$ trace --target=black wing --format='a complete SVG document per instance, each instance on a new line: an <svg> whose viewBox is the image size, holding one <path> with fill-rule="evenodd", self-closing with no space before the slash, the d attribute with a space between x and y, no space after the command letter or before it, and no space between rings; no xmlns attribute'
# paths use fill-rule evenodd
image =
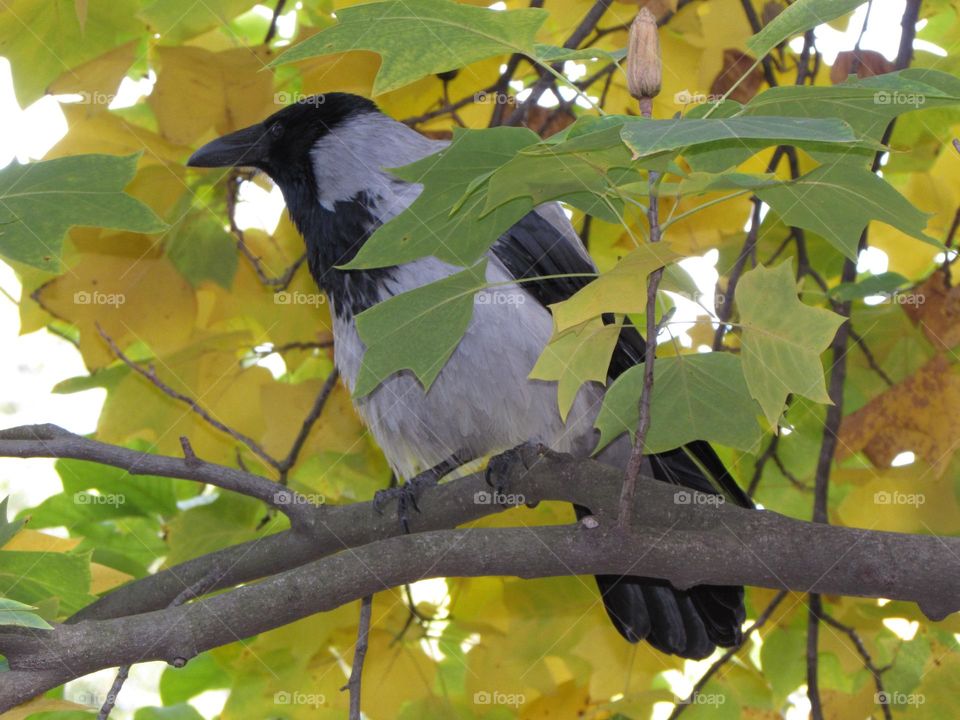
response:
<svg viewBox="0 0 960 720"><path fill-rule="evenodd" d="M596 267L587 254L571 226L557 207L530 212L501 237L492 247L492 251L513 277L520 279L547 276L589 274L596 272ZM695 441L683 447L654 456L656 474L662 479L708 493L716 493L718 489L732 501L744 507L753 507L753 503L730 475L708 442ZM631 367L643 362L646 344L641 334L627 319L618 339L609 368L609 377L611 381ZM523 287L544 307L567 299L590 282L590 277L556 277L524 283ZM553 222L540 212L550 212L556 216L558 222ZM706 477L712 477L717 485L712 485ZM565 226L557 226L561 219ZM612 316L605 321L613 322Z"/></svg>

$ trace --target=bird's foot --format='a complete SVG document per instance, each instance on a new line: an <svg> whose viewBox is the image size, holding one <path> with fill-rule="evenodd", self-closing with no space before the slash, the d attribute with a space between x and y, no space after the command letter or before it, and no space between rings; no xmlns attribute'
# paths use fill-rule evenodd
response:
<svg viewBox="0 0 960 720"><path fill-rule="evenodd" d="M438 480L437 474L432 469L418 475L401 485L393 488L379 490L374 495L373 506L378 514L383 514L384 505L395 499L397 505L397 515L404 532L408 534L410 530L409 525L411 509L420 512L418 501L423 490L437 484Z"/></svg>
<svg viewBox="0 0 960 720"><path fill-rule="evenodd" d="M486 468L485 477L487 483L493 490L494 504L524 504L523 496L516 496L509 493L515 473L519 468L521 477L548 449L542 444L536 442L528 441L491 458ZM511 499L517 500L511 503Z"/></svg>

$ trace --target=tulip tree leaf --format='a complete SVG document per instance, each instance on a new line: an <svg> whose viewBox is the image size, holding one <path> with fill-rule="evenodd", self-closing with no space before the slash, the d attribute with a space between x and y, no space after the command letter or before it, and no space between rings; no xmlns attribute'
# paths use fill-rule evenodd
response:
<svg viewBox="0 0 960 720"><path fill-rule="evenodd" d="M433 155L393 171L400 179L423 185L423 191L409 207L374 232L346 268L359 269L394 265L431 255L449 263L463 266L477 261L494 241L533 208L526 198L514 198L485 215L483 207L486 196L484 187L490 174L513 157L517 151L538 142L538 136L524 128L503 127L477 131L458 131L450 145Z"/></svg>
<svg viewBox="0 0 960 720"><path fill-rule="evenodd" d="M138 156L79 155L24 165L11 165L0 171L0 256L49 271L58 270L64 235L71 226L93 226L147 233L158 232L167 227L149 207L123 192L123 188L134 178Z"/></svg>
<svg viewBox="0 0 960 720"><path fill-rule="evenodd" d="M625 122L621 134L622 139L634 153L635 157L643 157L666 151L678 151L685 148L722 141L743 141L758 140L768 144L837 143L851 144L858 141L850 126L838 119L817 119L778 117L735 117L726 119L716 118L705 119L631 120Z"/></svg>
<svg viewBox="0 0 960 720"><path fill-rule="evenodd" d="M627 314L646 312L647 275L656 269L675 262L683 257L667 243L648 243L632 251L620 260L616 266L588 284L566 300L550 306L557 330L562 331L607 312Z"/></svg>
<svg viewBox="0 0 960 720"><path fill-rule="evenodd" d="M756 57L762 57L768 54L778 45L792 36L834 19L852 11L862 4L862 0L797 0L782 11L761 30L747 41L747 46Z"/></svg>
<svg viewBox="0 0 960 720"><path fill-rule="evenodd" d="M600 318L594 318L577 327L571 328L554 337L544 350L530 374L531 379L558 381L558 401L561 417L565 421L581 386L587 381L607 382L610 360L616 346L622 324L604 324Z"/></svg>
<svg viewBox="0 0 960 720"><path fill-rule="evenodd" d="M400 294L376 304L356 317L357 331L366 348L356 385L350 390L356 399L368 394L389 376L402 370L411 370L427 390L456 348L472 317L475 293L486 285L486 258L475 265L451 276Z"/></svg>
<svg viewBox="0 0 960 720"><path fill-rule="evenodd" d="M412 3L401 0L384 0L337 10L338 24L307 39L286 52L274 61L274 65L353 50L369 50L380 54L382 62L374 83L373 94L377 95L400 88L428 75L449 71L489 57L518 51L531 57L535 55L535 35L548 15L542 9L528 8L500 12L456 3L450 0L418 0Z"/></svg>
<svg viewBox="0 0 960 720"><path fill-rule="evenodd" d="M821 166L792 182L758 190L757 195L774 209L788 225L804 228L823 237L847 257L856 259L861 234L870 220L878 220L894 227L911 236L939 247L940 243L924 234L928 216L914 206L886 181L865 168L845 163Z"/></svg>
<svg viewBox="0 0 960 720"><path fill-rule="evenodd" d="M592 118L572 125L566 138L558 142L551 140L525 149L500 167L491 175L486 196L485 212L490 212L501 205L518 197L528 197L532 206L561 199L596 217L611 223L619 223L623 210L623 202L614 191L618 186L645 181L645 175L639 172L640 164L632 158L631 153L619 136L625 118L609 117L601 123ZM653 162L664 164L663 160L654 157Z"/></svg>
<svg viewBox="0 0 960 720"><path fill-rule="evenodd" d="M807 306L799 300L790 260L774 268L756 267L743 275L737 286L735 295L742 331L742 353L743 369L750 395L758 401L770 425L777 425L789 393L796 393L819 403L831 403L826 388L820 355L829 345L844 318L826 309Z"/></svg>
<svg viewBox="0 0 960 720"><path fill-rule="evenodd" d="M754 450L761 439L762 431L757 419L760 415L760 407L749 397L740 358L728 353L705 353L658 358L655 363L653 393L651 399L651 424L647 434L645 452L656 453L674 449L694 440L706 440L748 451ZM601 434L598 451L624 432L635 433L639 420L639 403L643 382L643 364L630 368L612 383L605 396L596 424Z"/></svg>
<svg viewBox="0 0 960 720"><path fill-rule="evenodd" d="M36 608L7 598L0 597L0 626L15 626L46 630L54 628L36 613Z"/></svg>

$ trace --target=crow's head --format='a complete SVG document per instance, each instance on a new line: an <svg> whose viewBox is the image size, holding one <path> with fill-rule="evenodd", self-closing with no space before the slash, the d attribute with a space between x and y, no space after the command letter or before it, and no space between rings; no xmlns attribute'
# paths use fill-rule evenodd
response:
<svg viewBox="0 0 960 720"><path fill-rule="evenodd" d="M343 93L329 93L307 97L273 114L264 121L221 137L203 146L190 157L187 164L194 167L219 167L242 166L258 168L271 176L281 187L311 174L312 164L311 152L322 138L362 117L379 115L376 105L371 101L359 96Z"/></svg>
<svg viewBox="0 0 960 720"><path fill-rule="evenodd" d="M388 171L434 153L445 144L427 139L404 124L382 114L371 100L345 93L330 93L306 98L275 113L262 122L214 140L197 150L187 162L192 167L252 167L266 172L281 189L290 215L307 243L309 267L321 288L340 296L338 308L346 306L348 292L333 285L344 277L334 268L350 260L373 231L412 202L420 186L404 182ZM353 288L353 296L364 294Z"/></svg>

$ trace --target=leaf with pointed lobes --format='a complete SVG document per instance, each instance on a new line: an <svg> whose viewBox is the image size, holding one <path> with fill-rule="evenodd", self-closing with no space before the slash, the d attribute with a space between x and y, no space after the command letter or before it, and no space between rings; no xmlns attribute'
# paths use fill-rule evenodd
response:
<svg viewBox="0 0 960 720"><path fill-rule="evenodd" d="M843 317L831 311L806 305L797 297L797 286L790 260L774 268L767 268L761 265L745 273L738 283L735 294L742 332L742 352L743 369L750 395L758 402L771 426L777 426L789 393L798 394L820 403L829 403L820 355L830 344L837 330L844 321Z"/></svg>

